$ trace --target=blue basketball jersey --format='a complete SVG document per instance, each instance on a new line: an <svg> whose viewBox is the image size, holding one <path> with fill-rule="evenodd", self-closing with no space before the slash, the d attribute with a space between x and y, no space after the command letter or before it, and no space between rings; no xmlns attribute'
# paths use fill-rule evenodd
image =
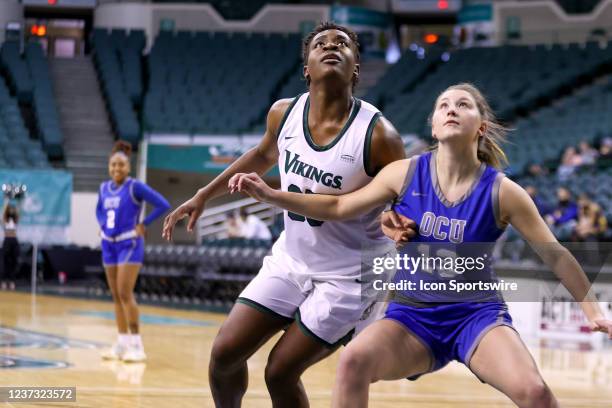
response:
<svg viewBox="0 0 612 408"><path fill-rule="evenodd" d="M396 291L396 300L412 304L477 301L487 299L500 299L495 291L459 293L450 289L450 280L473 282L480 280L489 282L495 279L491 268L493 244L503 232L504 227L499 220L499 186L504 174L483 162L473 183L464 196L454 202L449 202L444 196L438 183L436 169L436 150L416 157L411 162L402 191L394 205L394 211L413 220L418 224L418 234L402 251L401 256L405 254L411 257L421 258L420 266L404 266L398 269L394 282L411 281L418 285L422 282L444 282L449 290L417 290Z"/></svg>
<svg viewBox="0 0 612 408"><path fill-rule="evenodd" d="M110 180L103 183L100 188L97 215L100 226L104 234L109 237L113 237L125 232L133 230L138 223L143 208L142 201L137 199L134 190L136 180L129 178L121 185L117 186Z"/></svg>

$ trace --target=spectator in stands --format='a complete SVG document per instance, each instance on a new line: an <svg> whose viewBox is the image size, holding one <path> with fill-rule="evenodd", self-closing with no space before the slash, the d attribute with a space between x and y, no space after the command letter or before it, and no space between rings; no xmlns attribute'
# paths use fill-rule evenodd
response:
<svg viewBox="0 0 612 408"><path fill-rule="evenodd" d="M576 224L578 216L578 208L576 204L572 199L571 191L564 187L558 187L557 194L558 203L556 208L548 215L545 218L556 237L560 240L566 240L570 238Z"/></svg>
<svg viewBox="0 0 612 408"><path fill-rule="evenodd" d="M598 151L590 145L587 141L584 140L579 143L580 166L585 166L594 165L599 155Z"/></svg>
<svg viewBox="0 0 612 408"><path fill-rule="evenodd" d="M563 181L565 180L574 173L575 169L581 165L582 161L581 157L573 146L571 146L566 148L562 157L561 164L558 169L557 172L559 180Z"/></svg>
<svg viewBox="0 0 612 408"><path fill-rule="evenodd" d="M586 193L584 193L579 196L578 203L578 219L574 230L573 241L588 242L599 241L605 234L607 230L607 219L603 214L601 208L596 202L592 201Z"/></svg>
<svg viewBox="0 0 612 408"><path fill-rule="evenodd" d="M114 303L118 335L117 342L101 356L106 359L121 360L125 362L144 362L146 358L139 330L139 310L133 293L144 258L144 237L147 226L167 211L170 206L166 199L146 184L129 176L130 172L131 143L120 140L116 142L110 154L108 171L111 179L101 183L96 211L96 216L101 232L102 260ZM144 220L139 220L146 202L154 208Z"/></svg>
<svg viewBox="0 0 612 408"><path fill-rule="evenodd" d="M529 165L528 170L527 170L529 175L535 177L539 177L548 175L549 172L547 168L540 165L541 164L535 163L533 163Z"/></svg>
<svg viewBox="0 0 612 408"><path fill-rule="evenodd" d="M534 186L529 185L524 188L534 202L541 216L544 217L551 212L549 207L547 203L538 195L537 190Z"/></svg>
<svg viewBox="0 0 612 408"><path fill-rule="evenodd" d="M238 212L238 216L239 222L241 226L241 237L248 239L256 239L271 240L272 236L270 231L266 224L260 219L256 216L252 214L247 214L246 210L243 206Z"/></svg>
<svg viewBox="0 0 612 408"><path fill-rule="evenodd" d="M603 168L604 167L612 167L612 137L607 137L602 141L599 152L598 163L599 167Z"/></svg>
<svg viewBox="0 0 612 408"><path fill-rule="evenodd" d="M226 219L225 223L227 234L229 238L238 238L242 237L242 227L241 220L234 211L231 211L226 214Z"/></svg>
<svg viewBox="0 0 612 408"><path fill-rule="evenodd" d="M7 201L4 207L3 214L4 237L3 248L3 258L4 276L2 280L1 287L3 290L7 288L11 290L15 290L15 282L20 251L19 243L17 237L16 228L19 221L19 212L16 206Z"/></svg>

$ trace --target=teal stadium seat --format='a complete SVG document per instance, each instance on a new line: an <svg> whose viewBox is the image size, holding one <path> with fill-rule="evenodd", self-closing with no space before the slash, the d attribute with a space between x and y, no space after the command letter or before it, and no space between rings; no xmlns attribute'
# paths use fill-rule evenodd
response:
<svg viewBox="0 0 612 408"><path fill-rule="evenodd" d="M94 48L94 61L110 114L113 126L118 137L130 141L135 147L140 139L141 129L136 110L141 109L143 93L142 64L142 54L146 41L143 30L132 30L128 32L118 29L114 29L110 32L104 29L95 29L92 35L92 40Z"/></svg>
<svg viewBox="0 0 612 408"><path fill-rule="evenodd" d="M49 166L47 155L42 149L39 141L31 139L28 130L25 128L19 107L16 99L11 96L2 76L0 76L0 149L2 153L0 156L0 168L17 168L22 169L35 167L40 168L48 168Z"/></svg>
<svg viewBox="0 0 612 408"><path fill-rule="evenodd" d="M143 123L145 131L157 133L206 134L238 134L251 131L264 120L268 108L278 96L277 89L280 83L287 80L299 63L300 40L298 35L261 34L251 33L178 32L174 33L161 31L157 38L147 61L149 88L146 93L143 104ZM236 64L238 58L250 64Z"/></svg>

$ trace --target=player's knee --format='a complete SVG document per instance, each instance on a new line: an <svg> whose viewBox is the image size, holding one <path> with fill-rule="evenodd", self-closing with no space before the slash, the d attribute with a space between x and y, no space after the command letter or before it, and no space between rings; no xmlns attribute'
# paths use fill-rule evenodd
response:
<svg viewBox="0 0 612 408"><path fill-rule="evenodd" d="M273 353L270 356L266 365L264 375L266 384L269 390L273 391L275 389L283 389L290 385L297 383L301 374L297 372L287 365L285 361Z"/></svg>
<svg viewBox="0 0 612 408"><path fill-rule="evenodd" d="M527 381L522 381L517 390L517 398L520 406L531 407L549 407L553 405L554 398L550 389L539 375L537 378L533 378Z"/></svg>
<svg viewBox="0 0 612 408"><path fill-rule="evenodd" d="M119 288L116 295L120 302L125 305L130 304L133 300L133 295L132 290Z"/></svg>
<svg viewBox="0 0 612 408"><path fill-rule="evenodd" d="M230 371L239 362L236 353L237 348L235 343L232 340L232 336L220 332L215 339L211 348L210 365L210 372L221 372Z"/></svg>
<svg viewBox="0 0 612 408"><path fill-rule="evenodd" d="M359 348L353 348L349 347L341 354L337 370L338 380L347 383L375 382L371 375L374 361L371 355L366 350Z"/></svg>

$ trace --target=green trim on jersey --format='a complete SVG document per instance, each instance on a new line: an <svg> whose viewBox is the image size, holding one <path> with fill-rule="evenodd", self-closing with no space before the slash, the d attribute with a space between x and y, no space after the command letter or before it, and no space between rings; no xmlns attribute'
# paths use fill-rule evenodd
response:
<svg viewBox="0 0 612 408"><path fill-rule="evenodd" d="M364 143L363 162L364 166L364 170L367 175L371 177L375 177L376 173L371 174L369 170L370 159L371 149L371 141L374 128L378 121L382 115L379 111L372 118L369 124L367 129Z"/></svg>
<svg viewBox="0 0 612 408"><path fill-rule="evenodd" d="M303 129L306 140L309 145L313 150L318 151L326 151L330 149L335 146L346 132L359 112L361 105L361 101L356 98L352 98L354 105L349 117L347 121L344 126L336 137L328 144L324 146L320 146L316 144L313 140L309 129L308 122L308 118L310 103L309 94L305 104L303 115Z"/></svg>
<svg viewBox="0 0 612 408"><path fill-rule="evenodd" d="M303 94L300 94L294 98L284 113L280 123L277 132L276 137L277 141L281 133L283 127L291 111L299 99Z"/></svg>
<svg viewBox="0 0 612 408"><path fill-rule="evenodd" d="M341 345L346 345L350 341L354 334L355 330L354 328L350 330L347 334L334 343L330 343L321 338L314 333L307 327L303 324L299 308L298 308L295 314L295 321L302 332L302 333L318 342L319 343L330 349L334 349Z"/></svg>
<svg viewBox="0 0 612 408"><path fill-rule="evenodd" d="M261 312L269 315L276 318L287 322L289 325L293 320L292 318L284 316L272 310L267 307L256 302L250 299L242 297L238 297L236 300L236 303L241 303L251 307Z"/></svg>

